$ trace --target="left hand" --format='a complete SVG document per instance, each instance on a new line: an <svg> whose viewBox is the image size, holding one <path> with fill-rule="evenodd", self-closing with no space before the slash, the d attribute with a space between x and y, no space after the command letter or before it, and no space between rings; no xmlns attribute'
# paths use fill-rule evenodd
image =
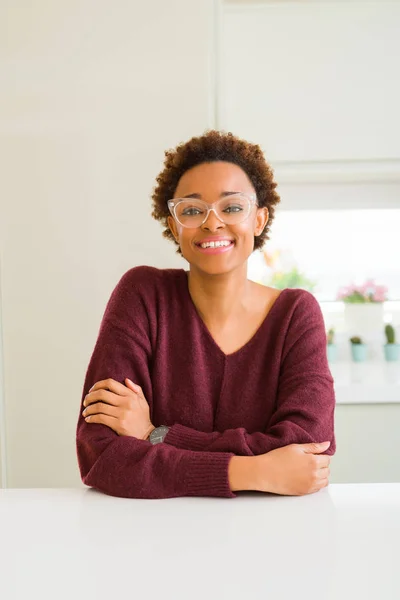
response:
<svg viewBox="0 0 400 600"><path fill-rule="evenodd" d="M82 414L88 424L93 423L103 424L111 428L120 436L130 436L145 440L154 428L150 419L150 409L141 387L125 378L126 386L112 379L107 379L96 383L85 397L83 404L86 407Z"/></svg>

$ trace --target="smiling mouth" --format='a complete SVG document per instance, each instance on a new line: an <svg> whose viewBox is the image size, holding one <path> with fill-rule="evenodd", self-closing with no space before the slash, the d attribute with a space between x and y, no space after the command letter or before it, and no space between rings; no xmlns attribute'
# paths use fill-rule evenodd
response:
<svg viewBox="0 0 400 600"><path fill-rule="evenodd" d="M230 246L234 245L234 241L232 240L221 240L223 241L209 242L201 242L194 244L198 247L202 249L231 247Z"/></svg>
<svg viewBox="0 0 400 600"><path fill-rule="evenodd" d="M204 254L220 254L228 252L234 247L235 243L234 241L229 241L229 243L219 244L218 245L214 244L210 245L208 244L204 247L200 244L195 244L197 251Z"/></svg>

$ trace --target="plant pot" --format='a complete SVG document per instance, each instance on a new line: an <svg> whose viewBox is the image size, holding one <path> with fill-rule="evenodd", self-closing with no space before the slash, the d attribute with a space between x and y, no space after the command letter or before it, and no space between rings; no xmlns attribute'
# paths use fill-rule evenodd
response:
<svg viewBox="0 0 400 600"><path fill-rule="evenodd" d="M351 352L352 358L354 362L363 362L366 360L367 356L367 344L351 344Z"/></svg>
<svg viewBox="0 0 400 600"><path fill-rule="evenodd" d="M385 360L390 362L399 360L400 356L400 344L394 343L396 344L385 344L384 346L384 350Z"/></svg>
<svg viewBox="0 0 400 600"><path fill-rule="evenodd" d="M384 344L386 340L384 332L384 305L382 301L378 303L345 303L344 315L345 319L345 325L348 338L355 336L360 336L368 347L368 352L369 358L376 359L381 359L381 348Z"/></svg>
<svg viewBox="0 0 400 600"><path fill-rule="evenodd" d="M338 346L335 344L327 344L327 354L328 362L336 362L337 358L338 350Z"/></svg>

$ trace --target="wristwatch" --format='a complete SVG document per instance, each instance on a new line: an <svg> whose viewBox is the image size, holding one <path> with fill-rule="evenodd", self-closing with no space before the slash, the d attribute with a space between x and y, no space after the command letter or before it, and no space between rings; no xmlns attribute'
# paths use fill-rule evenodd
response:
<svg viewBox="0 0 400 600"><path fill-rule="evenodd" d="M156 444L163 442L169 430L169 427L162 425L162 426L155 428L151 433L149 437L149 440L153 445Z"/></svg>

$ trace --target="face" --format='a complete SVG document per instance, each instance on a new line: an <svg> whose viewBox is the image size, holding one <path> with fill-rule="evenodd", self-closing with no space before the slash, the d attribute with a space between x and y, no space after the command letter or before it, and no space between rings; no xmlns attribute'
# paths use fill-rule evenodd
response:
<svg viewBox="0 0 400 600"><path fill-rule="evenodd" d="M192 267L197 268L210 274L218 274L225 273L244 266L254 247L254 237L261 234L268 220L268 211L267 207L259 208L254 204L249 215L244 221L237 224L224 224L212 210L209 214L207 220L201 226L194 228L184 227L171 216L168 217L168 225L180 247L182 254ZM255 195L255 189L246 174L239 166L226 162L213 162L200 164L185 172L179 181L173 198L181 198L194 194L208 204L212 204L229 192L241 192L247 195ZM203 251L199 245L202 241L209 240L217 241L220 238L231 240L232 244L219 251Z"/></svg>

